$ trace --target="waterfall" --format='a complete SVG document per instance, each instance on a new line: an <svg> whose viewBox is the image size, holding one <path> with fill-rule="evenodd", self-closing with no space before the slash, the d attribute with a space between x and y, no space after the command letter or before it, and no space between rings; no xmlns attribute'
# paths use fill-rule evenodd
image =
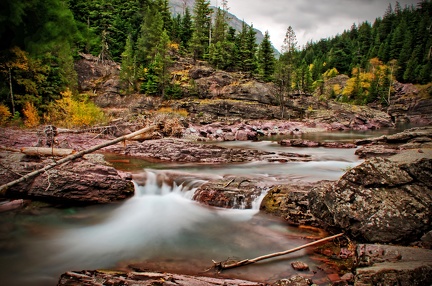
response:
<svg viewBox="0 0 432 286"><path fill-rule="evenodd" d="M176 178L179 183L168 173L163 171L153 170L145 170L145 172L139 179L140 182L134 181L135 187L135 197L139 197L148 195L159 196L164 196L170 194L176 194L183 198L192 200L196 191L200 185L204 184L206 180L199 179L186 176L180 179ZM230 205L234 209L244 210L251 209L249 210L259 211L260 205L269 189L265 189L260 192L259 191L249 194L250 197L245 197L245 194L241 193L233 196Z"/></svg>
<svg viewBox="0 0 432 286"><path fill-rule="evenodd" d="M191 199L194 193L198 187L207 181L201 179L187 178L185 179L179 184L165 173L160 171L152 170L145 170L144 181L138 182L134 180L135 190L135 197L139 197L147 195L167 195L173 193L177 194L184 198Z"/></svg>

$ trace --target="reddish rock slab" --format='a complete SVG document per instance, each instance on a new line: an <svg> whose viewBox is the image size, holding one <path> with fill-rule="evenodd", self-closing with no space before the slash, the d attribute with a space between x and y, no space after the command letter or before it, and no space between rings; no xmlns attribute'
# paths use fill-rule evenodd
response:
<svg viewBox="0 0 432 286"><path fill-rule="evenodd" d="M145 272L132 272L110 271L73 271L62 274L58 282L57 286L98 285L112 286L123 285L152 286L156 285L163 286L233 286L264 286L264 283L255 282L237 279L224 279L199 276L193 276L167 273Z"/></svg>

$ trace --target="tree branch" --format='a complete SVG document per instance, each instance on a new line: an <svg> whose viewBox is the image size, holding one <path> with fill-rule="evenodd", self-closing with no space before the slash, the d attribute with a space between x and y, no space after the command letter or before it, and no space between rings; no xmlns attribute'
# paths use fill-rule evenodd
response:
<svg viewBox="0 0 432 286"><path fill-rule="evenodd" d="M148 132L152 132L161 127L157 125L153 125L148 127L144 128L132 133L117 138L112 140L92 147L86 150L81 151L77 153L72 154L58 161L48 165L41 169L32 172L25 175L18 179L2 185L0 187L0 194L4 194L8 188L14 185L24 181L30 178L40 174L46 171L64 163L78 158L84 156L82 155L88 154L105 147L116 144L116 143L130 139L138 135Z"/></svg>
<svg viewBox="0 0 432 286"><path fill-rule="evenodd" d="M217 262L213 261L214 265L213 267L219 271L238 267L255 263L259 261L279 256L285 255L290 253L295 252L304 248L318 244L322 242L328 241L341 236L343 235L343 233L339 233L339 234L324 238L304 245L288 250L282 252L278 252L269 254L255 258L251 259L247 259L229 264L227 264L223 262Z"/></svg>

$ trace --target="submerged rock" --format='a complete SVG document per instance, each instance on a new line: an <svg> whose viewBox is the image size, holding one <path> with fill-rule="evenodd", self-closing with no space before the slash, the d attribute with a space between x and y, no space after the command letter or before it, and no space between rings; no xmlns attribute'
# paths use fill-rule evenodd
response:
<svg viewBox="0 0 432 286"><path fill-rule="evenodd" d="M410 162L401 164L382 158L373 158L352 169L342 176L338 182L314 188L308 195L309 203L312 214L322 221L324 227L341 229L353 237L360 241L383 243L393 243L408 244L419 240L424 234L432 229L432 196L430 179L432 175L432 158L423 158Z"/></svg>

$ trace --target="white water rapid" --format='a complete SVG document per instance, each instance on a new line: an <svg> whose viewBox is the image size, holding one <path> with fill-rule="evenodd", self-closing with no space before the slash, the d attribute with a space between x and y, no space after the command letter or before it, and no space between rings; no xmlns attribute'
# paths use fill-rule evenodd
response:
<svg viewBox="0 0 432 286"><path fill-rule="evenodd" d="M107 206L101 209L92 207L83 209L67 219L74 222L57 230L48 238L38 238L24 241L24 247L30 251L25 253L26 261L20 261L20 268L14 269L19 277L18 282L15 274L8 285L55 285L60 274L70 270L110 268L117 266L120 261L151 261L155 259L161 261L174 259L180 264L197 256L207 261L209 265L204 265L200 262L195 266L201 271L212 265L211 260L220 257L221 261L232 255L241 256L250 255L250 251L242 244L253 244L252 238L257 230L252 228L253 218L259 211L259 206L264 194L255 199L254 209L243 210L239 209L234 210L205 207L190 199L197 186L204 181L194 180L182 186L160 180L164 171L145 171L147 180L144 185L135 184L135 195L124 203L116 206ZM241 240L241 247L235 244Z"/></svg>

